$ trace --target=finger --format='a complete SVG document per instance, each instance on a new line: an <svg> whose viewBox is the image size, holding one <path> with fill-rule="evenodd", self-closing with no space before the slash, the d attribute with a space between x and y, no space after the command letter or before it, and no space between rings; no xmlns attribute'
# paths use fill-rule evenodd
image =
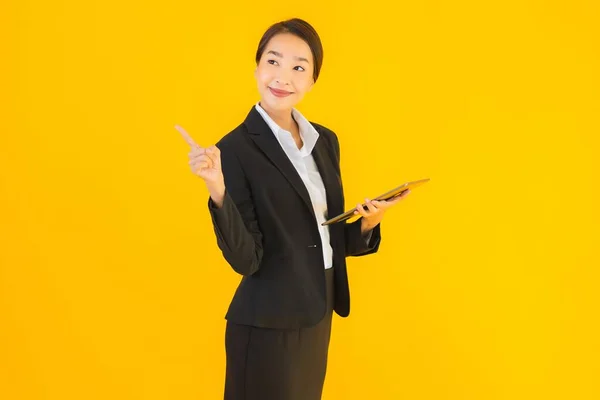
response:
<svg viewBox="0 0 600 400"><path fill-rule="evenodd" d="M193 166L192 167L192 171L196 174L201 171L205 169L209 168L206 162L202 162L198 164Z"/></svg>
<svg viewBox="0 0 600 400"><path fill-rule="evenodd" d="M381 200L372 200L371 203L378 209L383 209L385 210L390 205L389 201Z"/></svg>
<svg viewBox="0 0 600 400"><path fill-rule="evenodd" d="M205 155L203 155L194 160L189 162L189 164L193 166L194 165L201 163L206 163L210 169L211 168L212 168L214 164L211 158Z"/></svg>
<svg viewBox="0 0 600 400"><path fill-rule="evenodd" d="M211 160L211 157L207 154L196 154L196 155L190 158L189 163L191 163L199 161L206 161Z"/></svg>
<svg viewBox="0 0 600 400"><path fill-rule="evenodd" d="M201 148L193 148L188 154L189 158L191 159L199 157L200 155L204 155L205 153L205 149Z"/></svg>
<svg viewBox="0 0 600 400"><path fill-rule="evenodd" d="M358 214L359 214L366 217L367 216L368 216L367 212L364 209L362 204L358 203L357 206L357 210Z"/></svg>
<svg viewBox="0 0 600 400"><path fill-rule="evenodd" d="M207 163L212 169L213 164L212 160L206 155L202 155L199 157L197 157L192 160L191 160L187 163L191 165L197 164L203 162Z"/></svg>
<svg viewBox="0 0 600 400"><path fill-rule="evenodd" d="M185 130L184 128L178 125L175 125L175 129L179 131L182 136L186 141L190 147L195 148L201 148L193 139Z"/></svg>
<svg viewBox="0 0 600 400"><path fill-rule="evenodd" d="M206 156L211 160L211 164L216 167L218 163L217 156L212 152L208 149L207 148Z"/></svg>
<svg viewBox="0 0 600 400"><path fill-rule="evenodd" d="M191 147L190 152L196 154L196 153L203 154L206 152L206 149L202 147L198 146L196 147Z"/></svg>
<svg viewBox="0 0 600 400"><path fill-rule="evenodd" d="M192 161L198 160L201 159L205 159L209 158L209 155L204 153L194 152L196 153L190 153L189 160Z"/></svg>
<svg viewBox="0 0 600 400"><path fill-rule="evenodd" d="M367 206L367 207L371 213L375 213L379 211L378 210L376 206L367 198L366 197L365 202Z"/></svg>

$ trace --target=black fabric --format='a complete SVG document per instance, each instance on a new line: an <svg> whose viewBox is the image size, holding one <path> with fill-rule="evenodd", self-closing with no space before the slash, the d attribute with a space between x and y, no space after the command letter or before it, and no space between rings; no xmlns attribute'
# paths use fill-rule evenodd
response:
<svg viewBox="0 0 600 400"><path fill-rule="evenodd" d="M317 222L308 192L300 176L260 114L253 106L244 122L216 143L221 152L222 169L226 187L223 205L217 209L209 196L208 205L218 246L229 264L242 277L225 317L233 323L268 328L295 329L312 326L322 319L326 311L323 250ZM380 223L373 229L370 241L365 241L361 233L361 218L352 223L340 222L329 226L330 241L333 251L333 266L337 288L334 303L334 311L343 318L350 313L350 297L346 261L347 256L362 256L377 252L381 241ZM340 164L340 149L336 134L321 125L311 122L320 135L311 153L324 183L327 201L327 219L345 211Z"/></svg>
<svg viewBox="0 0 600 400"><path fill-rule="evenodd" d="M327 361L333 311L335 286L333 269L325 270L327 293L327 311L322 320L314 326L296 329L277 329L256 327L227 322L225 341L226 345L226 361L225 400L320 400L326 373Z"/></svg>

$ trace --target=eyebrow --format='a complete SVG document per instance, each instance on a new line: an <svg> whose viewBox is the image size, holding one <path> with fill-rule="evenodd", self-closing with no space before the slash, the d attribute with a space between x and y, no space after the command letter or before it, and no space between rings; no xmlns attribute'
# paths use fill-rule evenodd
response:
<svg viewBox="0 0 600 400"><path fill-rule="evenodd" d="M266 53L268 54L272 54L279 57L283 58L283 56L281 53L274 50L270 50ZM294 58L298 61L303 61L307 63L309 63L308 59L307 59L303 57L299 57L295 56Z"/></svg>

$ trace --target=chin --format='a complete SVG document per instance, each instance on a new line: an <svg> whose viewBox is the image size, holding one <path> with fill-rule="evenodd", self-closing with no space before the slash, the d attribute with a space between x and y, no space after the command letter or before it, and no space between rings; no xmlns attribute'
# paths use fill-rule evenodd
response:
<svg viewBox="0 0 600 400"><path fill-rule="evenodd" d="M270 108L276 110L286 110L292 108L296 103L293 99L289 97L285 98L280 98L274 97L268 92L267 97L263 97L263 102L267 103Z"/></svg>

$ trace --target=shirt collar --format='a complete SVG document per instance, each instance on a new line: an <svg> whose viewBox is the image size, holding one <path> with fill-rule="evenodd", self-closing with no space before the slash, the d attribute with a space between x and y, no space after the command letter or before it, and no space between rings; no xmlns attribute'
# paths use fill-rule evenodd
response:
<svg viewBox="0 0 600 400"><path fill-rule="evenodd" d="M297 123L298 123L300 135L304 143L301 151L302 155L307 155L311 153L319 136L319 134L311 123L296 109L292 107L292 114ZM281 133L288 134L291 139L291 134L289 131L285 130L278 125L257 102L255 107L261 115L280 143L282 138L280 135Z"/></svg>

